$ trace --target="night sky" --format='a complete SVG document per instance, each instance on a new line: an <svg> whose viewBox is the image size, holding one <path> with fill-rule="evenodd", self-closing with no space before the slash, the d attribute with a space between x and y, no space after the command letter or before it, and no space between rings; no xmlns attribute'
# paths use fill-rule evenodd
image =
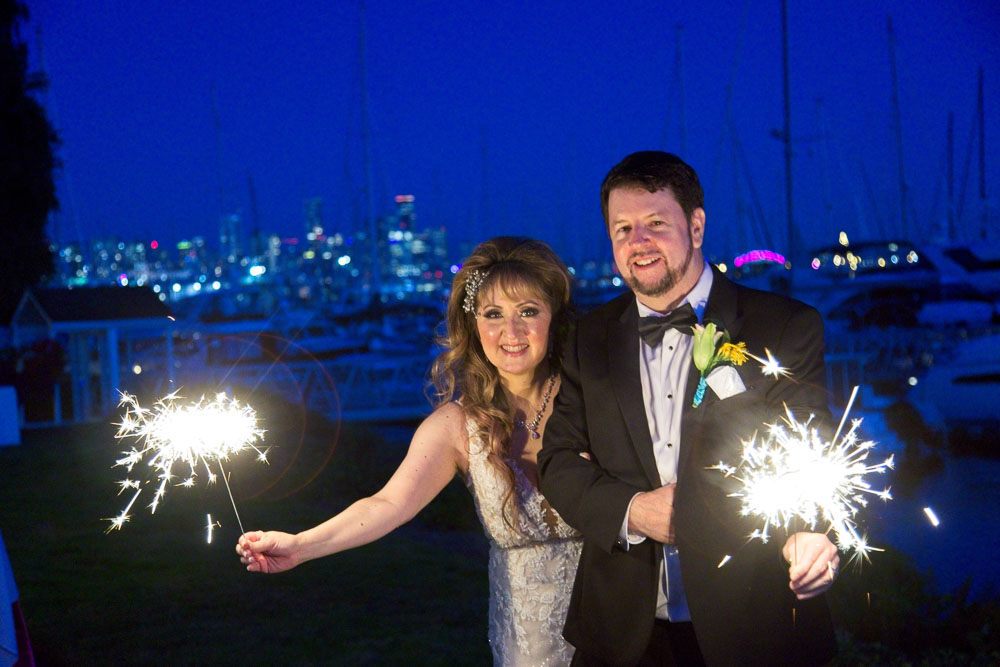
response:
<svg viewBox="0 0 1000 667"><path fill-rule="evenodd" d="M717 256L763 245L785 251L784 147L771 133L783 127L781 3L555 2L456 3L371 1L364 7L368 112L376 214L389 211L395 194L415 194L418 226L447 226L454 246L505 232L544 238L569 259L611 256L600 217L598 188L606 169L634 149L661 148L682 154L700 173L707 193L708 250ZM247 230L255 224L249 182L254 181L259 227L288 237L304 234L304 199L322 196L326 230L347 232L363 224L364 161L360 57L361 12L356 2L273 3L254 0L143 2L27 0L31 18L23 30L34 69L44 66L51 82L44 101L62 138L57 235L63 243L106 235L173 242L199 234L215 242L220 212L240 211ZM973 142L978 67L985 68L987 193L996 202L1000 132L995 121L1000 93L1000 10L994 0L789 3L789 29L795 211L809 247L832 243L842 228L854 239L902 235L887 16L892 15L911 228L907 236L929 237L947 214L946 137L949 111L955 114L955 192L965 192L963 232L979 231L977 159ZM767 223L752 225L745 210L760 209Z"/></svg>

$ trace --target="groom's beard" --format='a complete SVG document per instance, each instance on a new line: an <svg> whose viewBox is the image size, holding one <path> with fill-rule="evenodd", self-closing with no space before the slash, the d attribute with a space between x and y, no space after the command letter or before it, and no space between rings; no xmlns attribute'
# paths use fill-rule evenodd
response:
<svg viewBox="0 0 1000 667"><path fill-rule="evenodd" d="M677 285L686 273L693 258L694 245L690 241L690 224L689 227L689 244L681 266L675 268L670 265L665 255L662 257L665 268L664 276L659 280L651 285L645 285L641 283L631 270L626 278L626 282L633 292L643 296L656 297L667 293Z"/></svg>

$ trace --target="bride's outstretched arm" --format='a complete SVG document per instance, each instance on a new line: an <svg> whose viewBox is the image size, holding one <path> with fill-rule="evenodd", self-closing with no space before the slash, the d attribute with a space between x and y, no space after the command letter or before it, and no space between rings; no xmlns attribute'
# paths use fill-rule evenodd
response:
<svg viewBox="0 0 1000 667"><path fill-rule="evenodd" d="M416 430L404 460L384 487L372 496L359 500L323 523L295 535L276 531L249 531L239 538L236 551L249 571L275 573L290 569L306 561L339 552L375 541L411 519L443 489L457 472L467 468L465 425L461 409L455 404L448 404L436 410Z"/></svg>

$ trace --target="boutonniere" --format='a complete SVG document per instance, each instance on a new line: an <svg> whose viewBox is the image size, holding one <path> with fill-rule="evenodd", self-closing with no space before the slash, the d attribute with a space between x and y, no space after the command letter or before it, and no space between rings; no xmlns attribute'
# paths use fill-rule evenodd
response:
<svg viewBox="0 0 1000 667"><path fill-rule="evenodd" d="M738 367L747 360L746 346L744 342L731 343L730 334L724 329L718 330L714 322L710 322L704 325L698 324L693 325L693 348L692 352L694 364L700 373L700 380L693 399L693 407L698 407L702 401L707 388L707 377L711 371L719 365L728 363Z"/></svg>

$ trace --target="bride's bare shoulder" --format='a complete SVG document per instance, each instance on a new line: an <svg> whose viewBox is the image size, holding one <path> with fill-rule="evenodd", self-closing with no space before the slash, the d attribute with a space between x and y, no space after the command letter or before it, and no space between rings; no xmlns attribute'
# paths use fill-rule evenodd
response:
<svg viewBox="0 0 1000 667"><path fill-rule="evenodd" d="M426 438L455 449L461 461L467 460L468 444L468 436L466 428L466 416L460 405L454 402L450 402L436 408L421 424L414 437Z"/></svg>

